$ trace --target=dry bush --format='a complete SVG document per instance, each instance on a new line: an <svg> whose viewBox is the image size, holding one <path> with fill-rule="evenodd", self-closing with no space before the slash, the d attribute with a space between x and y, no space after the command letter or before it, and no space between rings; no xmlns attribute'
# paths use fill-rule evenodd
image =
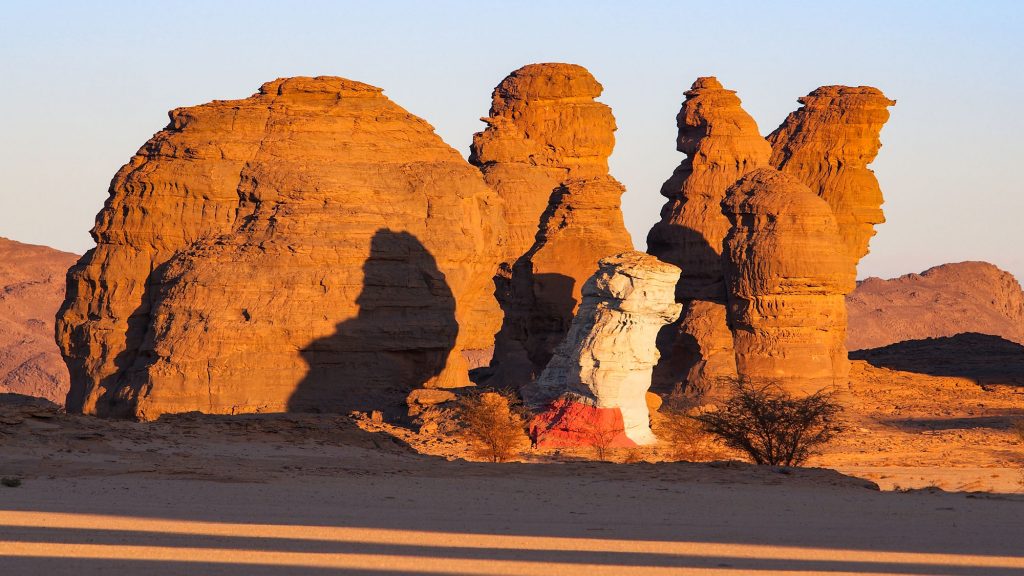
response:
<svg viewBox="0 0 1024 576"><path fill-rule="evenodd" d="M612 450L614 442L617 436L623 433L623 429L612 429L599 427L596 423L583 433L587 441L594 450L597 460L607 460Z"/></svg>
<svg viewBox="0 0 1024 576"><path fill-rule="evenodd" d="M669 448L674 459L692 462L701 462L715 460L723 457L723 449L717 437L706 431L701 423L694 418L688 410L676 407L671 407L663 411L659 422L658 435L662 442Z"/></svg>
<svg viewBox="0 0 1024 576"><path fill-rule="evenodd" d="M757 386L738 382L733 386L732 395L722 403L718 410L699 414L694 417L706 431L720 438L726 446L745 452L756 464L790 466L799 465L842 430L837 418L842 409L829 394L821 391L805 397L794 397L775 384Z"/></svg>
<svg viewBox="0 0 1024 576"><path fill-rule="evenodd" d="M457 411L458 419L461 424L460 436L477 450L480 456L488 458L493 462L503 462L513 458L529 445L529 441L524 431L525 425L524 417L516 398L512 393L488 391L471 393L459 399Z"/></svg>

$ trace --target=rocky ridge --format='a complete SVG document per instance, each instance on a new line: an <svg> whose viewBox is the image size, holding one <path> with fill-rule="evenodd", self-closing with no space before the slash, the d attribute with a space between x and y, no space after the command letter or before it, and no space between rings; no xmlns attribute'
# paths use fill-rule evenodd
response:
<svg viewBox="0 0 1024 576"><path fill-rule="evenodd" d="M858 283L857 289L846 298L849 317L847 345L850 350L877 348L904 341L953 336L960 333L969 332L1000 336L1008 341L1024 344L1024 291L1014 276L987 262L962 262L939 265L918 274L909 274L886 280L872 277Z"/></svg>
<svg viewBox="0 0 1024 576"><path fill-rule="evenodd" d="M14 393L45 398L58 404L64 403L69 387L68 371L53 340L55 314L63 298L66 272L77 260L77 255L42 246L25 244L0 237L0 393Z"/></svg>

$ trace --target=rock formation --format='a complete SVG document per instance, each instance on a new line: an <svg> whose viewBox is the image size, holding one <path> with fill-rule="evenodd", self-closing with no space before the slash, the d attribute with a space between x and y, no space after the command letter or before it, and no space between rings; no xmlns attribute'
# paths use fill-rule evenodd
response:
<svg viewBox="0 0 1024 576"><path fill-rule="evenodd" d="M418 386L450 386L466 383L464 360L456 351L476 335L471 312L488 296L502 230L499 199L483 182L478 172L435 135L431 126L385 98L378 88L339 77L288 78L264 84L258 94L243 100L214 102L171 112L171 124L157 135L116 175L93 234L98 244L69 276L69 292L58 325L58 339L73 374L69 408L98 414L128 414L151 419L165 412L194 410L217 413L293 410L342 410L401 405L407 393Z"/></svg>
<svg viewBox="0 0 1024 576"><path fill-rule="evenodd" d="M539 447L602 445L607 446L627 446L653 443L655 439L650 429L646 395L651 383L652 370L659 357L655 342L658 331L666 324L675 320L681 309L674 296L680 272L678 268L641 252L632 251L605 258L599 262L598 270L584 285L582 302L567 335L536 383L537 395L534 401L555 400L531 422L531 433Z"/></svg>
<svg viewBox="0 0 1024 576"><path fill-rule="evenodd" d="M515 70L496 87L486 129L474 136L470 162L480 167L486 181L505 201L509 237L507 261L495 280L503 317L495 343L492 383L513 386L526 384L539 374L568 329L585 280L592 275L600 258L633 248L619 208L623 186L608 174L607 160L614 146L615 122L609 107L594 100L604 89L584 67L567 64L534 64Z"/></svg>
<svg viewBox="0 0 1024 576"><path fill-rule="evenodd" d="M828 386L845 384L849 369L845 340L847 319L844 298L855 287L855 266L843 248L836 221L827 203L793 177L770 168L761 168L746 175L729 189L721 207L733 226L724 242L724 268L729 298L728 317L733 333L738 375L743 380L756 383L775 382L793 392L812 392Z"/></svg>
<svg viewBox="0 0 1024 576"><path fill-rule="evenodd" d="M706 392L718 378L735 375L735 361L725 311L726 296L721 262L722 242L729 230L729 222L720 209L727 188L750 170L767 165L772 149L760 134L755 120L744 111L735 92L724 88L715 77L701 77L693 83L677 116L678 136L676 148L687 156L662 187L661 194L669 199L661 211L661 220L651 229L647 240L649 253L682 269L682 276L677 288L677 300L685 305L680 321L664 331L658 340L664 357L656 372L656 382L662 390L687 382L694 391Z"/></svg>
<svg viewBox="0 0 1024 576"><path fill-rule="evenodd" d="M553 193L569 179L597 178L610 180L607 161L614 147L615 121L610 107L594 100L604 89L583 66L555 63L526 65L510 74L494 89L489 117L480 119L488 125L485 130L474 135L469 161L483 172L485 181L506 201L505 216L508 228L507 251L511 258L518 258L533 245L541 216L547 209Z"/></svg>
<svg viewBox="0 0 1024 576"><path fill-rule="evenodd" d="M855 264L867 253L869 240L875 234L874 226L885 221L881 206L883 202L882 193L874 173L867 167L875 158L881 146L879 134L889 117L888 107L895 105L895 101L886 98L880 90L870 87L824 86L797 100L804 105L792 114L767 138L772 145L771 166L795 177L828 202L835 216L843 240Z"/></svg>
<svg viewBox="0 0 1024 576"><path fill-rule="evenodd" d="M68 371L53 340L55 314L64 296L65 277L67 269L74 264L78 256L43 246L28 245L0 237L0 393L6 392L41 397L63 405L69 386Z"/></svg>
<svg viewBox="0 0 1024 576"><path fill-rule="evenodd" d="M869 278L859 283L856 290L846 298L849 320L847 345L850 350L871 349L905 341L952 336L965 332L969 332L999 336L1009 341L1024 344L1024 292L1014 276L987 262L963 262L933 267L919 274L909 274L888 280Z"/></svg>

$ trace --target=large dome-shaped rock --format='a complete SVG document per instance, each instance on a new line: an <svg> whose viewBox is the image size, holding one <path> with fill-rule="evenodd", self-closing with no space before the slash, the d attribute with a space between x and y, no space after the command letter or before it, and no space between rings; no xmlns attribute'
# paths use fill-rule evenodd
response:
<svg viewBox="0 0 1024 576"><path fill-rule="evenodd" d="M600 260L598 270L584 285L582 302L566 337L535 384L535 393L530 403L546 403L547 407L531 421L531 433L539 447L578 446L628 446L653 443L655 439L650 429L646 395L651 383L652 370L659 357L654 338L664 325L675 320L682 308L673 297L680 272L678 268L641 252L631 251Z"/></svg>
<svg viewBox="0 0 1024 576"><path fill-rule="evenodd" d="M608 173L607 160L614 145L615 122L609 107L594 100L603 88L584 67L568 64L532 64L514 71L495 88L487 129L475 135L470 161L480 167L485 179L505 201L509 238L509 259L494 280L503 315L495 341L491 384L517 387L528 383L540 373L567 331L581 296L581 287L603 257L633 248L619 208L624 187Z"/></svg>
<svg viewBox="0 0 1024 576"><path fill-rule="evenodd" d="M866 167L875 159L881 146L880 131L889 118L888 108L896 103L874 87L822 86L797 100L804 105L792 114L767 138L772 145L771 166L795 177L828 202L834 213L842 239L855 264L868 253L869 240L875 233L874 226L886 222L881 207L883 201L882 192L873 171Z"/></svg>
<svg viewBox="0 0 1024 576"><path fill-rule="evenodd" d="M399 405L413 387L465 384L465 363L457 352L467 337L470 311L490 293L490 275L499 262L500 202L475 169L435 135L431 126L385 98L378 88L338 77L289 78L265 84L257 94L245 100L221 101L172 112L172 125L154 137L116 177L94 233L98 245L69 277L69 293L59 327L59 339L72 370L72 405L87 412L128 414L150 419L165 412L193 410L220 413L292 410L341 410Z"/></svg>
<svg viewBox="0 0 1024 576"><path fill-rule="evenodd" d="M855 266L844 249L835 218L827 203L793 177L770 168L761 168L746 175L729 189L721 207L733 226L724 242L725 275L729 297L728 317L733 332L738 374L742 380L755 383L776 383L793 392L804 393L846 383L849 367L845 345L847 318L844 297L855 288Z"/></svg>
<svg viewBox="0 0 1024 576"><path fill-rule="evenodd" d="M656 386L664 391L686 383L688 390L698 394L708 392L719 378L736 376L731 334L726 323L726 297L721 260L722 243L731 226L720 208L726 189L747 172L767 165L771 154L770 146L761 135L753 118L742 109L740 99L713 77L700 77L693 83L676 118L678 129L677 149L687 155L662 187L661 194L669 199L661 211L661 219L650 231L647 240L649 253L682 269L676 298L685 306L679 322L666 329L658 339L664 356L655 373Z"/></svg>
<svg viewBox="0 0 1024 576"><path fill-rule="evenodd" d="M42 246L25 244L0 237L0 393L14 393L42 397L63 405L69 386L68 371L54 342L54 316L64 296L66 271L77 261L77 255Z"/></svg>

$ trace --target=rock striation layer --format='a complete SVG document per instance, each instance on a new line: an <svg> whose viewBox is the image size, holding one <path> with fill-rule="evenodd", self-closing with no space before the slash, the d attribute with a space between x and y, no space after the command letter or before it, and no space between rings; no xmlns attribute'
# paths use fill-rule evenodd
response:
<svg viewBox="0 0 1024 576"><path fill-rule="evenodd" d="M504 316L495 340L491 384L517 387L529 383L541 372L567 331L580 298L582 283L592 275L600 258L633 248L622 218L619 201L625 187L608 174L607 160L614 146L615 122L609 107L594 100L603 88L584 67L568 64L532 64L514 71L495 88L486 130L474 136L470 162L480 167L485 179L505 202L508 229L507 260L495 278L496 294Z"/></svg>
<svg viewBox="0 0 1024 576"><path fill-rule="evenodd" d="M598 270L583 286L583 299L568 334L536 383L537 394L534 400L552 402L531 422L531 433L539 447L604 445L609 446L627 446L652 443L656 440L650 430L646 396L659 353L654 345L658 331L665 325L675 320L682 308L673 297L680 272L678 268L641 252L630 251L600 260Z"/></svg>
<svg viewBox="0 0 1024 576"><path fill-rule="evenodd" d="M859 283L855 291L846 298L849 317L847 345L850 350L871 349L906 341L953 336L966 332L999 336L1009 341L1024 344L1024 292L1015 276L987 262L961 262L936 266L918 274L909 274L891 279L869 278Z"/></svg>
<svg viewBox="0 0 1024 576"><path fill-rule="evenodd" d="M721 261L722 243L731 226L720 208L727 188L749 171L768 164L772 150L760 133L754 119L742 109L740 99L713 77L700 77L687 92L677 119L678 132L677 149L687 155L660 191L668 200L662 209L660 221L650 230L647 240L649 253L683 269L677 289L677 300L685 305L681 318L660 336L659 346L663 352L663 360L656 372L656 387L667 390L685 383L696 392L707 392L719 378L734 376L736 371L730 331L726 323L726 295Z"/></svg>
<svg viewBox="0 0 1024 576"><path fill-rule="evenodd" d="M845 384L849 369L845 344L847 320L844 297L855 288L855 266L842 246L836 219L827 203L793 177L770 168L761 168L746 175L730 188L721 207L733 226L724 243L725 275L729 297L728 317L733 333L738 375L742 380L755 383L776 383L793 392L808 393L825 387Z"/></svg>
<svg viewBox="0 0 1024 576"><path fill-rule="evenodd" d="M868 253L870 238L875 234L874 226L885 222L881 207L883 200L881 189L873 172L866 167L875 159L881 146L880 131L889 118L888 108L896 103L874 87L822 86L797 100L804 106L791 114L768 138L772 146L771 166L795 177L828 202L835 216L843 242L855 264Z"/></svg>
<svg viewBox="0 0 1024 576"><path fill-rule="evenodd" d="M69 408L86 412L154 418L163 413L196 410L213 413L361 409L400 406L408 392L419 386L453 386L467 383L464 359L456 351L475 336L472 312L490 293L490 276L500 260L494 253L503 230L499 200L477 172L435 134L431 126L387 99L377 87L337 77L298 78L269 81L251 98L174 110L168 127L156 135L117 175L93 233L98 244L69 276L69 293L58 324L58 339L73 374Z"/></svg>
<svg viewBox="0 0 1024 576"><path fill-rule="evenodd" d="M66 270L74 264L78 256L43 246L25 244L0 237L0 393L14 393L45 398L59 404L63 404L69 387L68 371L54 342L54 316L64 296Z"/></svg>

